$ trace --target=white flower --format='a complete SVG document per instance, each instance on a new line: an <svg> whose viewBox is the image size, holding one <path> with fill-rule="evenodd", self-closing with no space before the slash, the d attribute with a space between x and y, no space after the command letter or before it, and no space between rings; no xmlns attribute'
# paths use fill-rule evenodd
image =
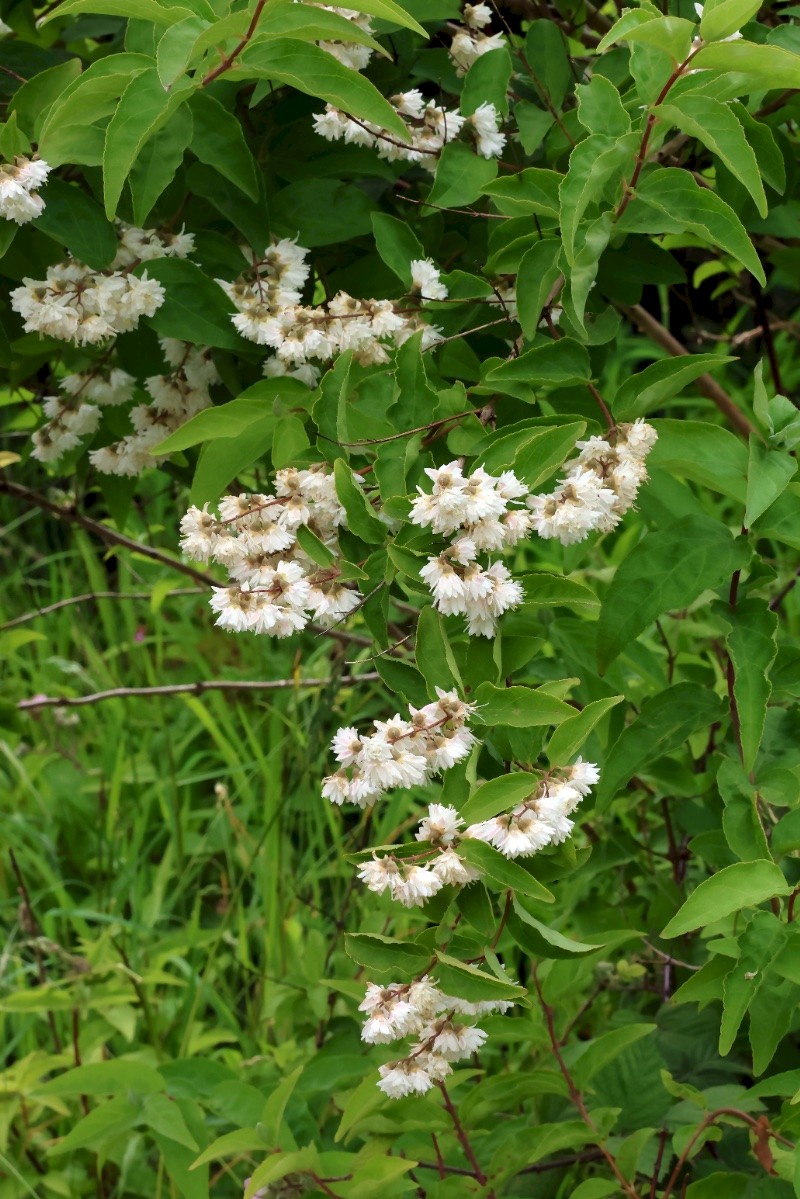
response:
<svg viewBox="0 0 800 1199"><path fill-rule="evenodd" d="M463 826L464 822L454 807L433 803L428 806L428 814L421 822L415 838L419 841L425 841L438 846L451 846L457 837L459 828Z"/></svg>
<svg viewBox="0 0 800 1199"><path fill-rule="evenodd" d="M442 881L433 871L426 868L408 864L393 880L391 886L392 898L408 908L424 905L425 901L435 895L442 887Z"/></svg>
<svg viewBox="0 0 800 1199"><path fill-rule="evenodd" d="M464 4L463 15L465 24L472 29L480 29L491 22L492 18L492 13L488 4L480 2L474 5L470 4Z"/></svg>
<svg viewBox="0 0 800 1199"><path fill-rule="evenodd" d="M411 260L410 266L412 279L412 290L418 291L424 300L443 300L447 298L448 291L445 285L441 282L439 270L430 259Z"/></svg>
<svg viewBox="0 0 800 1199"><path fill-rule="evenodd" d="M487 158L499 157L503 150L506 143L506 137L498 128L501 118L497 110L493 104L485 102L478 107L469 119L476 137L478 153Z"/></svg>
<svg viewBox="0 0 800 1199"><path fill-rule="evenodd" d="M358 877L372 892L380 893L394 887L395 883L399 876L398 864L392 856L380 858L375 857L361 865L358 870Z"/></svg>
<svg viewBox="0 0 800 1199"><path fill-rule="evenodd" d="M379 1067L380 1079L377 1086L390 1098L400 1098L412 1094L423 1094L433 1087L433 1077L426 1067L427 1063L420 1054L418 1057L384 1065Z"/></svg>
<svg viewBox="0 0 800 1199"><path fill-rule="evenodd" d="M444 885L464 886L480 878L480 872L467 863L454 849L449 848L442 851L433 861L430 868Z"/></svg>
<svg viewBox="0 0 800 1199"><path fill-rule="evenodd" d="M448 1061L458 1061L478 1051L485 1042L487 1035L482 1029L471 1026L457 1024L448 1019L442 1019L422 1031L420 1040L430 1044L430 1051Z"/></svg>

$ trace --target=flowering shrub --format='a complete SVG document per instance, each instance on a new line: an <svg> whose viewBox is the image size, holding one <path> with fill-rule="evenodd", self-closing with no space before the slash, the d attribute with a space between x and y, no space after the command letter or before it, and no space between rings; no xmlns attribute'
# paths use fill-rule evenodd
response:
<svg viewBox="0 0 800 1199"><path fill-rule="evenodd" d="M159 856L158 881L141 905L113 907L107 940L93 942L91 904L44 872L45 903L82 913L70 950L40 934L22 867L11 857L21 932L36 968L32 999L0 995L9 1044L0 1135L0 1193L115 1196L405 1196L747 1197L800 1195L797 948L798 816L797 483L796 124L800 66L794 10L761 9L757 0L590 5L359 0L354 10L292 0L23 0L3 4L0 227L7 448L0 452L0 494L118 552L114 563L76 542L93 580L87 601L123 595L118 571L134 571L167 631L183 600L173 575L190 576L198 601L180 654L155 650L147 684L126 687L127 655L146 633L119 650L122 686L82 694L15 696L4 754L36 795L23 761L49 707L63 736L74 705L181 692L218 750L222 726L200 703L204 690L286 692L297 708L275 708L265 747L249 717L224 769L236 774L252 751L267 806L242 821L220 776L215 797L238 843L216 908L204 881L180 921L192 934L179 951L164 927L137 967L122 946L166 889L186 886L174 853L143 838L132 852ZM269 844L267 924L281 951L263 955L244 912L221 930ZM285 736L314 779L296 787L268 765ZM220 850L192 818L176 832L176 858ZM221 946L239 983L230 1004L207 981ZM149 988L189 988L156 1018ZM167 720L154 774L178 751ZM107 821L113 833L126 766L119 766ZM246 1051L237 1023L253 1005L256 1032ZM267 811L286 787L275 840ZM296 696L320 694L312 721Z"/></svg>

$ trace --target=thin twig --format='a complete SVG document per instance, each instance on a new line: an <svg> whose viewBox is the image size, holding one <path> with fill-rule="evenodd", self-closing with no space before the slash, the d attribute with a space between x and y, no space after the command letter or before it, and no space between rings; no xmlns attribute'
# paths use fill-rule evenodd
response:
<svg viewBox="0 0 800 1199"><path fill-rule="evenodd" d="M258 0L246 32L234 48L218 65L203 78L201 86L206 87L231 68L235 61L248 45L254 35L263 10L266 4L266 0Z"/></svg>
<svg viewBox="0 0 800 1199"><path fill-rule="evenodd" d="M72 605L100 600L125 600L152 599L152 591L123 592L109 591L100 592L89 592L76 596L68 597L41 608L31 611L0 625L0 631L4 631ZM183 595L200 595L205 593L206 588L177 588L166 593L168 597Z"/></svg>
<svg viewBox="0 0 800 1199"><path fill-rule="evenodd" d="M162 685L146 687L120 687L76 697L60 697L38 696L17 702L17 710L30 711L48 708L78 707L97 703L112 699L190 694L198 696L211 691L266 691L321 687L328 687L333 681L338 686L346 686L367 681L374 681L380 678L378 672L368 672L359 676L345 676L335 680L329 678L317 679L283 679L263 681L253 680L199 680L190 683Z"/></svg>

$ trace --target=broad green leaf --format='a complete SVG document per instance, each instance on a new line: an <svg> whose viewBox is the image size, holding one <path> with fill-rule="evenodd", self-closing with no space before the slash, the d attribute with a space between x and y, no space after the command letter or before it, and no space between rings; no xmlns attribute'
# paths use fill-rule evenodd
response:
<svg viewBox="0 0 800 1199"><path fill-rule="evenodd" d="M656 1031L658 1025L651 1023L631 1023L604 1033L581 1046L582 1050L571 1066L571 1072L579 1086L585 1087L592 1077L605 1067L627 1048Z"/></svg>
<svg viewBox="0 0 800 1199"><path fill-rule="evenodd" d="M513 904L513 909L508 918L507 927L511 936L525 954L535 959L562 959L579 958L602 949L602 944L593 945L580 942L565 936L560 932L540 922L523 907L515 897Z"/></svg>
<svg viewBox="0 0 800 1199"><path fill-rule="evenodd" d="M569 607L585 612L594 612L599 609L600 603L595 593L585 584L573 579L542 572L523 576L521 580L525 589L525 599L522 611L541 607L560 606Z"/></svg>
<svg viewBox="0 0 800 1199"><path fill-rule="evenodd" d="M601 672L661 614L687 607L704 591L718 587L744 564L743 548L733 537L728 527L710 518L687 517L670 526L649 533L631 552L618 568L602 604L597 633L597 658Z"/></svg>
<svg viewBox="0 0 800 1199"><path fill-rule="evenodd" d="M567 42L559 28L549 19L539 19L531 21L526 34L524 46L525 66L537 90L548 107L558 110L562 105L573 78L569 58Z"/></svg>
<svg viewBox="0 0 800 1199"><path fill-rule="evenodd" d="M333 105L355 118L381 126L403 143L407 141L405 125L390 104L367 78L345 66L319 46L286 38L275 39L251 45L240 55L232 75L241 78L264 77L290 86Z"/></svg>
<svg viewBox="0 0 800 1199"><path fill-rule="evenodd" d="M693 381L711 371L721 368L736 359L732 357L713 354L688 355L679 357L662 359L636 372L623 382L616 394L612 405L615 416L619 419L627 421L644 416L651 411L662 406L665 401L678 394Z"/></svg>
<svg viewBox="0 0 800 1199"><path fill-rule="evenodd" d="M538 778L528 772L512 772L490 780L480 785L461 808L460 814L468 824L478 823L515 807L529 797L538 789Z"/></svg>
<svg viewBox="0 0 800 1199"><path fill-rule="evenodd" d="M620 695L601 699L586 705L581 712L566 720L556 729L549 741L546 752L552 766L566 765L574 757L597 724L611 709L623 701L624 697Z"/></svg>
<svg viewBox="0 0 800 1199"><path fill-rule="evenodd" d="M571 265L575 263L579 246L578 231L580 223L590 204L599 204L606 198L613 200L624 176L630 173L640 139L639 133L630 133L618 138L599 133L589 136L577 144L570 155L568 171L559 188L560 220L565 256Z"/></svg>
<svg viewBox="0 0 800 1199"><path fill-rule="evenodd" d="M545 887L518 861L508 859L491 846L481 841L470 838L459 840L458 853L497 887L511 889L538 901L551 903L555 901L553 894Z"/></svg>
<svg viewBox="0 0 800 1199"><path fill-rule="evenodd" d="M231 324L231 308L225 293L194 264L186 259L165 258L149 261L137 268L135 273L157 279L165 289L166 297L163 304L148 322L162 336L175 338L196 344L217 347L241 352L246 345Z"/></svg>
<svg viewBox="0 0 800 1199"><path fill-rule="evenodd" d="M734 667L734 692L741 728L742 753L745 769L751 771L754 767L762 739L772 687L767 675L777 653L776 634L778 626L777 614L769 609L765 602L752 597L739 602L735 611L728 618L732 627L725 642Z"/></svg>
<svg viewBox="0 0 800 1199"><path fill-rule="evenodd" d="M152 449L159 456L178 452L198 444L222 438L235 438L269 415L264 401L257 399L237 398L220 406L203 409Z"/></svg>
<svg viewBox="0 0 800 1199"><path fill-rule="evenodd" d="M786 166L782 152L776 140L775 134L769 125L763 121L755 119L742 102L732 100L730 107L743 127L746 136L755 153L764 182L779 193L783 194L786 184Z"/></svg>
<svg viewBox="0 0 800 1199"><path fill-rule="evenodd" d="M356 480L351 469L343 459L337 459L334 465L334 472L337 495L347 515L347 527L358 537L369 544L383 544L386 539L387 530L385 525L376 517L363 489Z"/></svg>
<svg viewBox="0 0 800 1199"><path fill-rule="evenodd" d="M720 1031L719 1052L723 1057L730 1052L743 1019L760 988L770 964L787 940L788 927L771 912L761 911L756 913L739 939L740 952L738 959L723 982L723 1010Z"/></svg>
<svg viewBox="0 0 800 1199"><path fill-rule="evenodd" d="M346 933L345 938L345 947L348 954L352 959L369 970L383 972L390 971L414 974L420 972L430 960L431 953L419 945L378 934L356 933Z"/></svg>
<svg viewBox="0 0 800 1199"><path fill-rule="evenodd" d="M216 99L203 91L198 91L192 96L189 106L194 122L191 150L200 161L212 167L255 201L259 196L259 183L256 163L245 139L241 122Z"/></svg>
<svg viewBox="0 0 800 1199"><path fill-rule="evenodd" d="M192 1164L191 1169L195 1169L211 1161L223 1158L229 1155L249 1154L258 1151L263 1152L266 1145L255 1128L242 1128L219 1136L200 1154Z"/></svg>
<svg viewBox="0 0 800 1199"><path fill-rule="evenodd" d="M281 1143L282 1126L287 1105L304 1070L302 1063L280 1081L280 1082L271 1092L266 1103L259 1122L259 1131L263 1131L263 1135L268 1146L276 1146Z"/></svg>
<svg viewBox="0 0 800 1199"><path fill-rule="evenodd" d="M699 688L689 683L678 683L644 701L639 716L625 728L606 756L597 790L597 808L602 811L630 778L641 771L647 772L648 767L653 760L684 742L690 733L722 719L725 709L722 699L708 689Z"/></svg>
<svg viewBox="0 0 800 1199"><path fill-rule="evenodd" d="M722 826L726 841L734 854L742 861L768 858L772 856L766 838L761 819L757 789L738 760L724 758L717 773L716 784L725 805L722 817ZM773 847L777 832L780 824L773 831Z"/></svg>
<svg viewBox="0 0 800 1199"><path fill-rule="evenodd" d="M575 422L555 428L542 430L540 434L524 443L520 448L514 459L513 466L517 476L533 490L553 475L574 450L576 441L583 435L586 425L582 422ZM528 576L529 581L534 576Z"/></svg>
<svg viewBox="0 0 800 1199"><path fill-rule="evenodd" d="M489 726L502 725L523 728L557 724L574 716L575 709L562 701L542 691L522 686L498 687L486 681L477 688L474 701L479 705L478 713L482 721Z"/></svg>
<svg viewBox="0 0 800 1199"><path fill-rule="evenodd" d="M165 1094L148 1094L142 1105L139 1117L140 1122L151 1128L161 1136L196 1153L199 1147L187 1126L178 1104Z"/></svg>
<svg viewBox="0 0 800 1199"><path fill-rule="evenodd" d="M463 142L454 141L445 145L439 157L434 182L427 199L430 204L443 208L458 207L473 203L485 191L497 174L496 160L488 160L478 155Z"/></svg>
<svg viewBox="0 0 800 1199"><path fill-rule="evenodd" d="M791 889L778 866L766 859L732 864L701 882L662 931L661 936L667 938L676 937L720 920L747 907L756 906L774 897L788 895Z"/></svg>
<svg viewBox="0 0 800 1199"><path fill-rule="evenodd" d="M375 212L371 218L376 247L381 258L407 288L411 285L411 275L410 262L425 258L424 249L408 223L384 213Z"/></svg>
<svg viewBox="0 0 800 1199"><path fill-rule="evenodd" d="M750 435L745 514L744 522L746 527L750 528L778 498L784 491L796 473L797 465L796 459L789 452L768 448L756 435Z"/></svg>
<svg viewBox="0 0 800 1199"><path fill-rule="evenodd" d="M157 51L156 64L159 79L165 89L170 88L173 84L185 71L191 59L194 46L198 37L208 26L208 22L200 17L191 16L168 27L160 38Z"/></svg>
<svg viewBox="0 0 800 1199"><path fill-rule="evenodd" d="M500 213L510 216L538 215L559 219L559 186L563 177L560 173L548 169L531 167L511 175L504 176L484 186L483 192L491 198Z"/></svg>
<svg viewBox="0 0 800 1199"><path fill-rule="evenodd" d="M512 60L509 51L503 47L481 55L470 67L465 78L459 104L460 113L464 116L471 116L482 103L492 103L500 114L506 117L508 110L508 86L513 70Z"/></svg>
<svg viewBox="0 0 800 1199"><path fill-rule="evenodd" d="M449 688L456 687L463 695L463 682L450 646L442 617L434 608L429 606L422 609L418 620L415 655L417 666L425 678L431 695L435 695L435 687Z"/></svg>
<svg viewBox="0 0 800 1199"><path fill-rule="evenodd" d="M286 1153L279 1152L272 1154L255 1169L250 1177L244 1193L244 1199L257 1199L258 1192L266 1190L272 1182L276 1182L292 1174L302 1174L312 1170L315 1174L319 1169L319 1152L313 1144L303 1148Z"/></svg>
<svg viewBox="0 0 800 1199"><path fill-rule="evenodd" d="M465 963L442 952L437 950L436 978L440 989L446 994L456 996L469 1002L481 1002L491 1000L515 1000L525 997L526 989L511 981L504 981L492 974L471 964Z"/></svg>
<svg viewBox="0 0 800 1199"><path fill-rule="evenodd" d="M749 1037L753 1059L753 1072L757 1077L766 1070L773 1058L781 1041L792 1030L797 1010L797 987L787 980L779 980L769 973L750 1004ZM793 1102L798 1100L795 1094Z"/></svg>
<svg viewBox="0 0 800 1199"><path fill-rule="evenodd" d="M669 55L675 63L680 63L688 57L696 31L694 23L683 18L672 16L660 16L654 20L634 25L617 38L632 43L650 46Z"/></svg>
<svg viewBox="0 0 800 1199"><path fill-rule="evenodd" d="M97 1096L131 1092L142 1095L166 1091L165 1079L153 1067L142 1062L126 1059L114 1059L106 1061L81 1065L64 1073L37 1087L36 1094L43 1096L91 1095Z"/></svg>
<svg viewBox="0 0 800 1199"><path fill-rule="evenodd" d="M725 428L691 420L659 419L652 422L658 433L658 439L648 459L648 465L697 482L706 487L744 502L748 464L748 452L741 439Z"/></svg>
<svg viewBox="0 0 800 1199"><path fill-rule="evenodd" d="M599 74L593 74L588 84L576 86L576 93L578 104L578 118L581 123L590 133L601 134L614 138L621 137L630 132L631 126L630 117L624 107L619 91L609 79Z"/></svg>
<svg viewBox="0 0 800 1199"><path fill-rule="evenodd" d="M661 14L657 9L650 5L645 5L638 8L624 10L622 15L602 37L597 48L600 53L621 40L625 39L628 34L639 26L658 19Z"/></svg>
<svg viewBox="0 0 800 1199"><path fill-rule="evenodd" d="M586 348L574 339L565 337L533 348L487 371L483 381L488 385L502 389L502 384L525 383L535 389L539 387L564 387L588 381L592 374Z"/></svg>
<svg viewBox="0 0 800 1199"><path fill-rule="evenodd" d="M148 140L133 166L128 179L133 207L134 219L139 226L144 225L154 205L172 181L183 160L184 153L192 138L193 130L192 116L187 106L182 106L172 116L169 121Z"/></svg>
<svg viewBox="0 0 800 1199"><path fill-rule="evenodd" d="M120 1138L129 1139L129 1134L137 1122L140 1109L125 1096L117 1095L91 1110L88 1114L74 1123L66 1135L49 1148L49 1156L55 1156L85 1148L96 1151Z"/></svg>
<svg viewBox="0 0 800 1199"><path fill-rule="evenodd" d="M166 92L154 68L135 76L127 86L107 127L103 160L103 176L105 211L109 220L114 218L126 178L147 141L167 122L174 111L184 102L191 87L186 81L172 91Z"/></svg>
<svg viewBox="0 0 800 1199"><path fill-rule="evenodd" d="M270 38L283 37L305 41L341 41L369 46L372 50L386 57L388 53L374 38L356 23L338 14L336 10L321 9L302 3L279 3L267 5L260 19L256 36L250 44L255 45Z"/></svg>
<svg viewBox="0 0 800 1199"><path fill-rule="evenodd" d="M122 93L136 76L152 68L152 60L141 54L120 53L110 55L93 63L71 83L67 84L60 97L51 104L39 132L39 151L42 157L54 167L68 161L87 162L86 157L75 158L76 145L82 149L86 146L100 146L100 157L89 156L93 166L101 163L106 131L97 125L116 111Z"/></svg>
<svg viewBox="0 0 800 1199"><path fill-rule="evenodd" d="M81 62L76 56L40 72L32 78L15 92L9 103L8 109L9 115L15 114L20 128L37 142L43 122L51 105L61 97L65 89L79 77L81 70Z"/></svg>
<svg viewBox="0 0 800 1199"><path fill-rule="evenodd" d="M759 0L706 0L703 6L700 23L700 35L705 42L723 41L741 29L758 11L760 7Z"/></svg>
<svg viewBox="0 0 800 1199"><path fill-rule="evenodd" d="M101 270L109 266L116 254L118 243L113 225L106 219L100 207L82 188L65 183L59 179L51 179L46 186L46 206L36 223L37 227L65 246L73 256L97 270Z"/></svg>
<svg viewBox="0 0 800 1199"><path fill-rule="evenodd" d="M745 135L744 128L732 108L708 96L689 92L654 109L655 116L669 121L683 132L699 140L721 160L728 169L743 185L749 193L763 218L767 215L768 205L756 156Z"/></svg>
<svg viewBox="0 0 800 1199"><path fill-rule="evenodd" d="M520 324L526 339L532 340L541 319L543 309L560 274L558 263L560 252L560 241L555 238L544 238L536 243L522 258L517 276L516 293Z"/></svg>
<svg viewBox="0 0 800 1199"><path fill-rule="evenodd" d="M373 16L394 25L409 29L426 39L430 36L423 26L418 23L406 8L392 0L357 0L351 10Z"/></svg>
<svg viewBox="0 0 800 1199"><path fill-rule="evenodd" d="M676 168L657 168L645 176L637 189L635 198L617 224L619 230L650 233L692 233L731 254L764 286L767 282L762 265L745 229L735 212L714 192L699 185L690 172Z"/></svg>
<svg viewBox="0 0 800 1199"><path fill-rule="evenodd" d="M195 15L190 7L160 3L156 0L63 0L55 9L39 20L44 24L53 19L87 13L119 17L130 19L150 21L158 25L168 26Z"/></svg>
<svg viewBox="0 0 800 1199"><path fill-rule="evenodd" d="M200 507L207 501L215 501L224 493L233 479L268 453L272 444L275 418L271 412L264 411L261 417L252 423L246 424L238 434L202 443L200 453L192 482L190 502Z"/></svg>

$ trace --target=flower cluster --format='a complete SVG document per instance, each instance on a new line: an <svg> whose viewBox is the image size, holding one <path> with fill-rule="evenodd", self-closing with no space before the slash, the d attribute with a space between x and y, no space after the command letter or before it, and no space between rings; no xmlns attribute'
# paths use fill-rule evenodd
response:
<svg viewBox="0 0 800 1199"><path fill-rule="evenodd" d="M386 891L393 900L408 908L422 905L445 886L449 885L461 887L477 880L481 875L457 852L458 838L467 836L467 832L461 832L464 822L454 807L434 803L429 805L427 817L423 818L416 834L416 841L426 843L428 847L415 854L399 857L394 854L374 857L361 865L358 872L359 879L373 892L380 894Z"/></svg>
<svg viewBox="0 0 800 1199"><path fill-rule="evenodd" d="M486 1033L481 1029L453 1018L458 1014L476 1016L494 1011L504 1011L513 1006L509 1001L500 1000L474 1004L444 994L428 976L424 976L410 983L369 984L359 1010L367 1014L361 1036L367 1044L387 1044L413 1035L417 1040L406 1057L380 1066L378 1087L390 1098L400 1098L413 1093L425 1093L437 1082L443 1081L452 1071L452 1064L477 1052L486 1041Z"/></svg>
<svg viewBox="0 0 800 1199"><path fill-rule="evenodd" d="M317 44L345 66L355 71L362 71L368 64L372 54L371 47L355 42L331 41L322 41ZM349 21L364 33L370 34L374 31L369 17L362 13L346 8L327 5L318 5L324 10L335 14Z"/></svg>
<svg viewBox="0 0 800 1199"><path fill-rule="evenodd" d="M162 234L154 230L144 230L131 226L121 226L118 252L110 268L99 272L74 258L49 266L44 280L24 278L23 285L11 291L11 306L23 319L25 332L37 332L79 345L97 345L117 335L137 329L140 318L153 316L163 303L165 296L163 286L144 271L139 277L131 273L135 264L161 257L185 257L193 250L194 238L187 234Z"/></svg>
<svg viewBox="0 0 800 1199"><path fill-rule="evenodd" d="M209 349L162 337L160 345L166 361L172 370L164 374L152 376L145 380L144 387L153 402L136 405L129 414L134 431L115 443L93 450L89 455L92 465L102 473L123 476L134 476L153 466L162 459L150 451L195 414L211 405L210 388L220 380Z"/></svg>
<svg viewBox="0 0 800 1199"><path fill-rule="evenodd" d="M353 118L329 103L324 112L314 116L314 130L328 141L342 140L346 143L374 149L378 156L390 162L403 161L420 165L434 173L436 163L443 147L460 136L463 129L475 136L478 152L487 158L499 156L506 138L498 132L499 115L493 105L484 102L470 117L465 117L455 110L448 110L425 98L418 88L392 97L390 101L406 128L405 142L380 126Z"/></svg>
<svg viewBox="0 0 800 1199"><path fill-rule="evenodd" d="M352 727L340 728L332 740L332 751L341 768L323 780L322 796L340 805L347 799L363 808L372 805L386 790L422 785L439 772L448 769L467 756L475 742L474 736L466 725L474 708L461 700L455 692L437 688L437 700L420 708L409 707L409 720L397 713L387 721L374 721L374 734L365 737ZM418 901L412 886L407 893L411 905Z"/></svg>
<svg viewBox="0 0 800 1199"><path fill-rule="evenodd" d="M463 10L464 25L457 28L448 51L459 75L465 74L476 60L484 54L494 50L503 48L507 45L505 37L501 34L484 33L484 28L492 22L492 12L489 6L483 2L474 5L466 4Z"/></svg>
<svg viewBox="0 0 800 1199"><path fill-rule="evenodd" d="M0 216L21 225L39 217L45 206L44 201L38 193L38 189L45 183L51 168L42 159L19 156L13 162L0 165Z"/></svg>
<svg viewBox="0 0 800 1199"><path fill-rule="evenodd" d="M269 376L292 374L313 387L320 377L313 362L326 362L343 352L352 350L356 359L364 365L389 362L389 348L401 345L419 330L423 331L422 348L436 344L441 335L438 329L425 323L416 312L398 312L391 300L357 299L342 291L326 303L318 306L305 306L300 303L301 290L311 272L305 261L308 251L285 239L271 246L263 261L254 265L253 279L241 279L234 283L217 280L238 310L231 321L244 338L275 350L275 357L267 360L263 373ZM435 274L434 288L440 298L443 287ZM428 267L420 278L430 282L433 278Z"/></svg>
<svg viewBox="0 0 800 1199"><path fill-rule="evenodd" d="M463 835L491 844L509 859L533 855L548 846L561 844L570 834L574 826L569 818L600 777L596 766L579 758L572 766L556 775L546 775L529 797L509 812L469 827Z"/></svg>
<svg viewBox="0 0 800 1199"><path fill-rule="evenodd" d="M483 567L478 560L480 554L512 547L529 535L532 524L531 516L523 509L511 505L527 496L527 487L509 470L495 477L479 467L466 477L458 461L436 468L425 468L434 488L428 493L419 488L412 505L410 520L417 525L431 528L434 533L454 538L451 543L440 555L430 558L420 573L434 595L434 606L445 615L462 615L466 617L468 631L473 635L494 636L498 616L522 602L523 590L499 560Z"/></svg>
<svg viewBox="0 0 800 1199"><path fill-rule="evenodd" d="M306 528L336 557L340 556L336 530L345 524L345 512L337 498L334 480L324 463L305 469L286 468L275 473L274 494L254 494L222 497L218 516L208 511L208 506L190 508L181 521L181 546L186 554L200 563L216 562L227 568L230 586L214 588L210 605L217 614L216 625L233 632L248 631L285 638L304 628L310 619L327 626L336 623L361 604L359 592L342 580L342 569L334 559L330 567L320 568L304 551L297 537L300 527Z"/></svg>
<svg viewBox="0 0 800 1199"><path fill-rule="evenodd" d="M533 529L544 539L556 538L566 545L582 541L593 531L610 532L635 502L640 487L647 478L645 461L657 438L655 429L640 419L633 423L617 425L613 442L601 437L593 437L577 444L579 455L568 464L564 475L553 493L532 496L527 500Z"/></svg>
<svg viewBox="0 0 800 1199"><path fill-rule="evenodd" d="M129 402L133 396L136 379L118 367L107 368L70 374L59 380L59 388L62 394L43 397L42 405L47 421L34 432L32 456L42 462L55 461L74 448L84 439L95 432L100 422L103 407L116 406Z"/></svg>

